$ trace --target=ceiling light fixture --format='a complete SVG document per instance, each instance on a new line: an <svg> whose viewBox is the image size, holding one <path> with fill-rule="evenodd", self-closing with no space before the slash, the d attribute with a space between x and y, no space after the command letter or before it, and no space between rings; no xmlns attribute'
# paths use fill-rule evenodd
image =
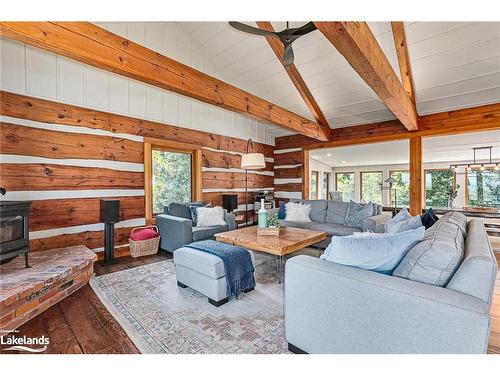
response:
<svg viewBox="0 0 500 375"><path fill-rule="evenodd" d="M500 170L499 163L498 161L492 161L492 150L493 146L484 146L482 147L473 147L473 163L455 164L450 165L449 169L456 172L460 166L465 167L467 171L471 171L477 167L481 172L489 173L493 170L497 171ZM488 150L489 154L489 160L485 162L478 162L476 155L476 150Z"/></svg>

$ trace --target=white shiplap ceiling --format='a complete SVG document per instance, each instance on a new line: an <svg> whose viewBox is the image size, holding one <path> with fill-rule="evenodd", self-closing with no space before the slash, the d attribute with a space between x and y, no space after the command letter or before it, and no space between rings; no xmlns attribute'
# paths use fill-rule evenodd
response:
<svg viewBox="0 0 500 375"><path fill-rule="evenodd" d="M500 102L500 23L472 22L406 22L405 26L416 91L417 110L420 115L496 102ZM311 115L288 76L264 38L243 33L233 29L225 22L187 22L179 23L191 40L212 63L222 79L234 85L311 119ZM294 41L295 64L322 110L332 128L394 119L393 115L329 42L317 30ZM400 76L390 22L376 22L369 25L398 76ZM274 29L284 29L285 22L273 22ZM288 134L285 130L275 130L276 135ZM299 26L302 22L292 22L291 26Z"/></svg>

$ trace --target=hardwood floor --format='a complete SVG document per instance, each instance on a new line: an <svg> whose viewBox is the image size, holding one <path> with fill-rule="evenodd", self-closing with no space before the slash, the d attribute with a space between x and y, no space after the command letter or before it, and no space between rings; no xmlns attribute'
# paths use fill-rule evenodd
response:
<svg viewBox="0 0 500 375"><path fill-rule="evenodd" d="M43 335L50 338L50 344L46 353L56 354L63 353L82 354L80 353L97 354L113 353L132 354L140 353L121 327L107 310L89 285L85 286L20 327L18 336L39 337ZM93 265L97 276L164 260L172 258L170 254L161 254L134 259L130 256L119 258L118 263L110 266L103 266L97 262Z"/></svg>
<svg viewBox="0 0 500 375"><path fill-rule="evenodd" d="M76 354L87 353L97 354L112 353L132 354L139 353L135 346L120 326L102 304L90 287L87 285L19 328L20 334L32 337L37 337L44 335L50 337L50 344L46 353L72 353ZM500 354L500 271L496 280L491 312L492 324L489 342L488 353ZM95 264L95 272L97 276L164 260L170 259L172 255L162 254L135 259L130 257L119 258L118 264L105 267L98 263ZM497 259L500 269L500 254L497 254Z"/></svg>

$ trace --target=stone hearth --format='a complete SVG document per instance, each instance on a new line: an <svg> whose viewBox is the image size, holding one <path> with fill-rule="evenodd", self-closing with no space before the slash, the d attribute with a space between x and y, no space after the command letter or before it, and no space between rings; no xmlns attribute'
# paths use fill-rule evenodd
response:
<svg viewBox="0 0 500 375"><path fill-rule="evenodd" d="M25 268L24 260L19 257L8 263L0 266L0 331L0 335L4 335L8 331L13 330L66 297L86 284L93 274L93 264L96 259L95 253L82 246L64 248L32 253L30 257L31 268Z"/></svg>

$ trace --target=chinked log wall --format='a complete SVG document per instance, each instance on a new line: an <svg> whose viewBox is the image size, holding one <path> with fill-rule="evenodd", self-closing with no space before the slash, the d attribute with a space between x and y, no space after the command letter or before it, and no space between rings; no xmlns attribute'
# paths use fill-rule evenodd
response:
<svg viewBox="0 0 500 375"><path fill-rule="evenodd" d="M99 223L99 199L105 197L112 197L120 200L120 212L121 222L117 225L115 242L119 255L125 254L131 228L143 224L145 214L143 137L147 137L194 144L202 146L202 184L204 200L221 206L223 192L238 194L238 204L244 206L244 172L239 169L241 156L246 146L245 140L162 124L21 95L0 91L0 146L2 160L0 166L0 185L8 189L9 199L25 199L33 201L30 215L30 240L31 252L81 244L98 251L103 245L103 232ZM254 150L266 154L266 168L261 171L252 171L248 176L249 189L272 189L274 176L273 147L269 145L254 143Z"/></svg>

